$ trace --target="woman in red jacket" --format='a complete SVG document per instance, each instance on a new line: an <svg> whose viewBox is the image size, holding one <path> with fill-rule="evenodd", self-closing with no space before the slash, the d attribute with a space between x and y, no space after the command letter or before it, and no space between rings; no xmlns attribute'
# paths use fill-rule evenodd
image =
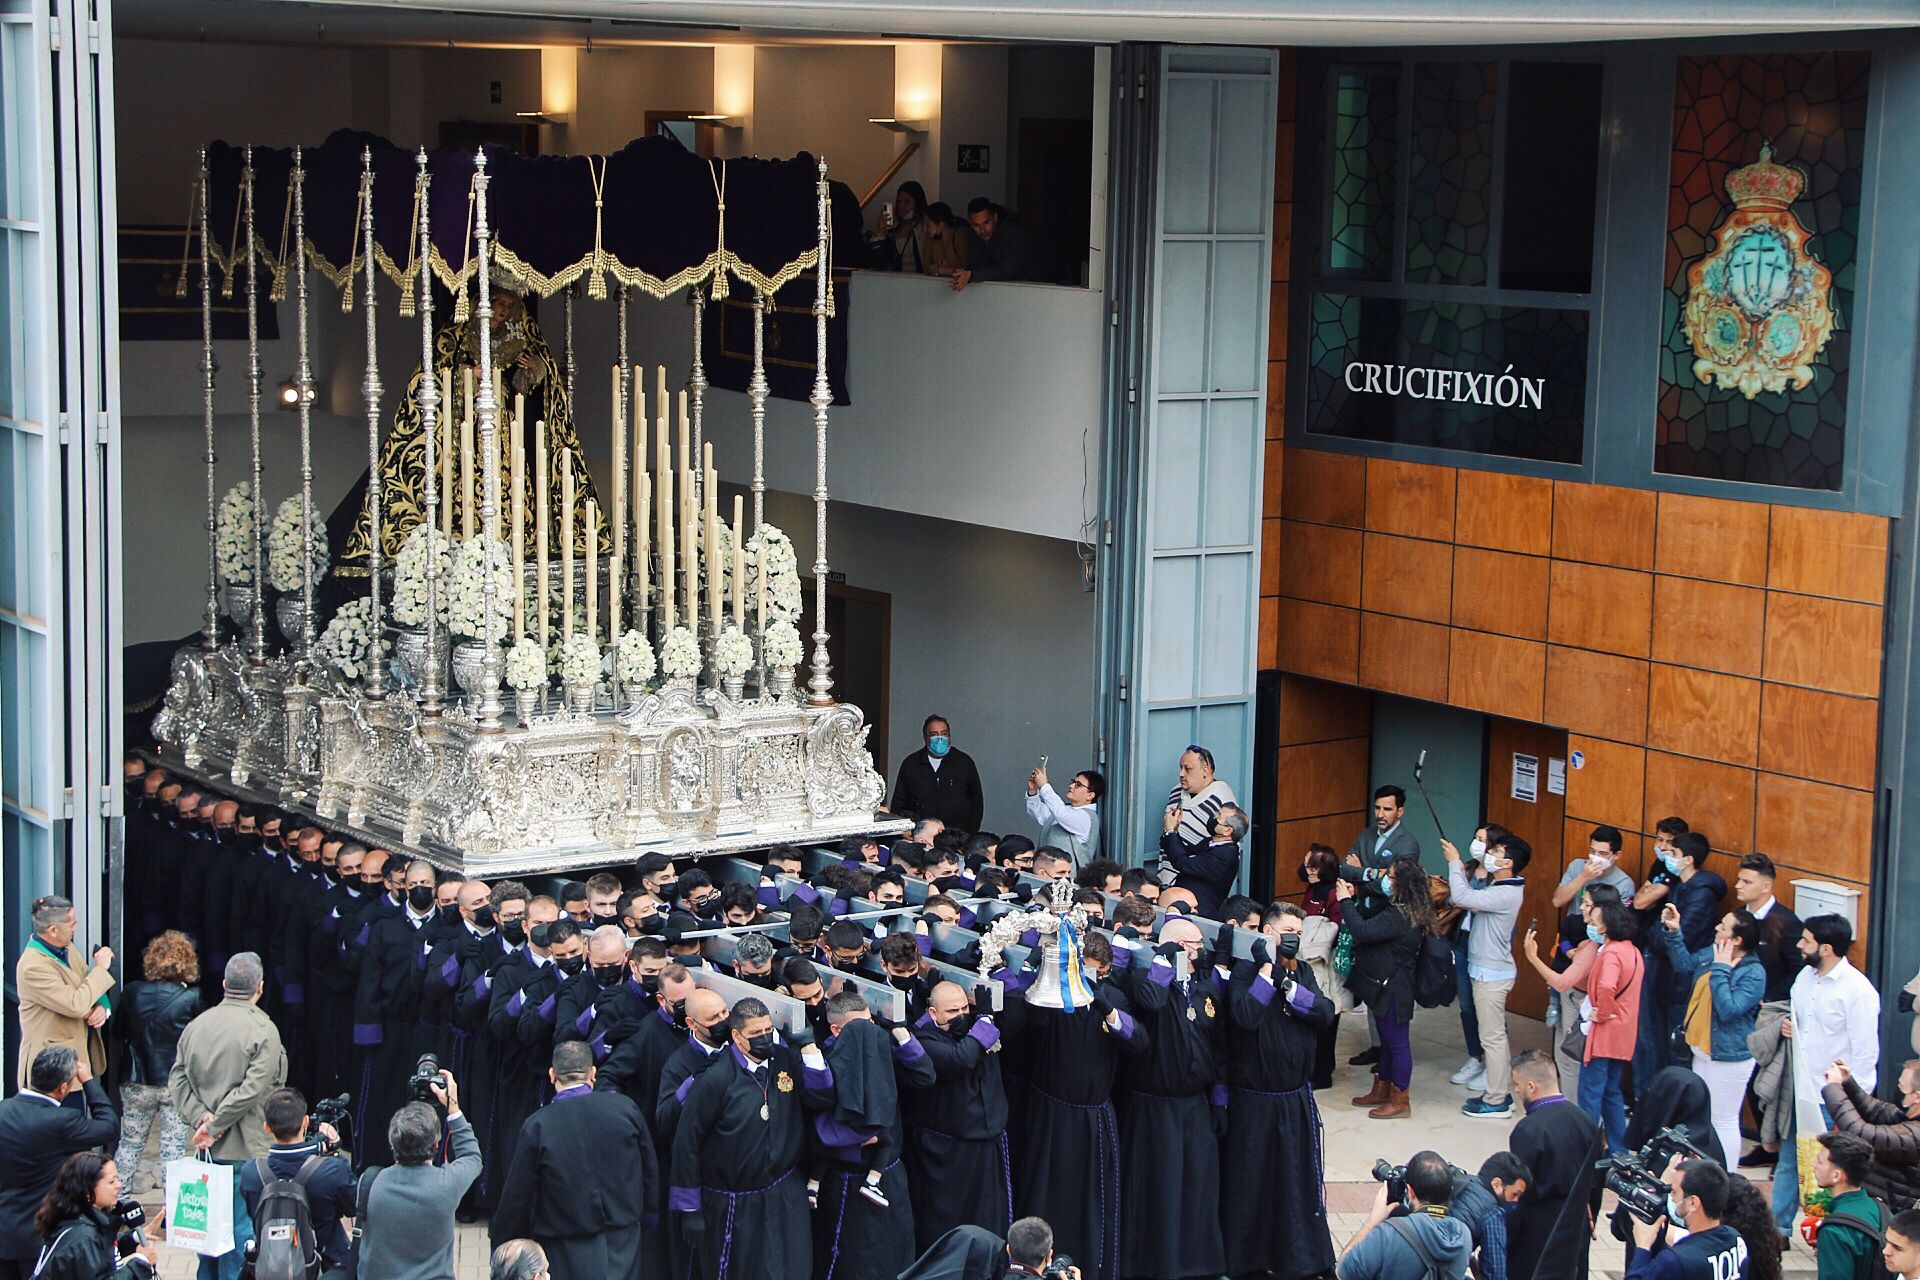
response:
<svg viewBox="0 0 1920 1280"><path fill-rule="evenodd" d="M1587 984L1588 997L1581 1011L1588 1038L1579 1079L1579 1106L1603 1126L1611 1153L1622 1153L1626 1122L1622 1077L1626 1063L1632 1059L1637 1039L1644 960L1633 941L1637 924L1632 908L1622 901L1600 906L1600 925L1587 924L1589 939L1601 945Z"/></svg>

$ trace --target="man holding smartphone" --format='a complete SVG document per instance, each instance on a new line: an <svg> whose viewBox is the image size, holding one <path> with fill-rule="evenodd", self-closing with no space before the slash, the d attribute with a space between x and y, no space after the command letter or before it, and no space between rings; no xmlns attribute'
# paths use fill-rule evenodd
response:
<svg viewBox="0 0 1920 1280"><path fill-rule="evenodd" d="M1051 787L1046 768L1047 757L1043 755L1040 764L1027 778L1026 812L1039 827L1037 846L1064 849L1074 860L1075 875L1097 856L1100 834L1099 803L1104 794L1105 782L1102 774L1092 770L1076 773L1068 784L1063 798Z"/></svg>

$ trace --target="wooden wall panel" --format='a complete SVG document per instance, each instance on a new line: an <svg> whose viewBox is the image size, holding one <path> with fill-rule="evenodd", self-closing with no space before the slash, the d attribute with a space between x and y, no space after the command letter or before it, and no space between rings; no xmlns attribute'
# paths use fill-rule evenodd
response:
<svg viewBox="0 0 1920 1280"><path fill-rule="evenodd" d="M1358 679L1365 687L1435 702L1445 702L1448 697L1450 629L1444 625L1392 617L1382 614L1362 613Z"/></svg>
<svg viewBox="0 0 1920 1280"><path fill-rule="evenodd" d="M1668 493L1659 494L1655 566L1660 572L1754 586L1767 586L1769 509L1765 504Z"/></svg>
<svg viewBox="0 0 1920 1280"><path fill-rule="evenodd" d="M1519 720L1537 722L1542 719L1545 657L1545 646L1537 642L1453 629L1449 667L1449 703Z"/></svg>
<svg viewBox="0 0 1920 1280"><path fill-rule="evenodd" d="M1662 575L1655 577L1652 657L1657 661L1758 678L1762 670L1767 593L1761 589Z"/></svg>
<svg viewBox="0 0 1920 1280"><path fill-rule="evenodd" d="M1541 557L1461 546L1454 551L1451 623L1457 627L1544 641L1548 609L1548 560Z"/></svg>
<svg viewBox="0 0 1920 1280"><path fill-rule="evenodd" d="M1577 482L1555 481L1553 489L1552 554L1556 559L1574 560L1636 570L1652 570L1655 556L1655 495L1651 492Z"/></svg>
<svg viewBox="0 0 1920 1280"><path fill-rule="evenodd" d="M1358 664L1359 615L1357 611L1283 598L1277 601L1278 632L1277 663L1283 670L1351 684L1357 682Z"/></svg>
<svg viewBox="0 0 1920 1280"><path fill-rule="evenodd" d="M1486 819L1503 824L1529 842L1534 851L1517 928L1523 932L1528 918L1552 919L1551 896L1558 877L1556 869L1562 862L1561 842L1565 812L1564 798L1546 788L1547 759L1567 759L1568 744L1565 732L1541 725L1496 718L1487 725L1488 777L1485 804ZM1528 1017L1543 1017L1546 1006L1546 987L1529 966L1523 963L1508 1007ZM1510 786L1513 753L1536 755L1541 769L1536 801L1514 800Z"/></svg>
<svg viewBox="0 0 1920 1280"><path fill-rule="evenodd" d="M1589 825L1608 824L1624 830L1638 830L1643 810L1646 760L1645 748L1569 733L1566 750L1582 753L1584 760L1581 768L1568 767L1566 811L1589 821Z"/></svg>
<svg viewBox="0 0 1920 1280"><path fill-rule="evenodd" d="M1280 572L1283 561L1281 536L1283 521L1277 518L1262 518L1261 526L1259 594L1264 597L1280 594Z"/></svg>
<svg viewBox="0 0 1920 1280"><path fill-rule="evenodd" d="M1883 645L1883 611L1875 606L1771 591L1767 599L1765 673L1766 679L1876 698L1880 692Z"/></svg>
<svg viewBox="0 0 1920 1280"><path fill-rule="evenodd" d="M1344 811L1366 800L1370 738L1357 738L1284 747L1279 750L1279 782L1277 816L1281 822Z"/></svg>
<svg viewBox="0 0 1920 1280"><path fill-rule="evenodd" d="M1451 605L1453 548L1450 544L1369 532L1364 538L1361 606L1368 611L1444 624L1449 620Z"/></svg>
<svg viewBox="0 0 1920 1280"><path fill-rule="evenodd" d="M1287 518L1358 528L1364 526L1366 502L1366 458L1309 449L1288 449L1283 474L1283 513Z"/></svg>
<svg viewBox="0 0 1920 1280"><path fill-rule="evenodd" d="M1286 519L1276 522L1280 524L1280 563L1276 568L1276 594L1352 608L1360 605L1362 573L1362 535L1358 530Z"/></svg>
<svg viewBox="0 0 1920 1280"><path fill-rule="evenodd" d="M1651 669L1647 742L1650 747L1753 767L1759 751L1760 681L1657 663Z"/></svg>
<svg viewBox="0 0 1920 1280"><path fill-rule="evenodd" d="M1277 598L1269 597L1259 601L1258 624L1258 658L1260 670L1273 670L1279 668L1279 602Z"/></svg>
<svg viewBox="0 0 1920 1280"><path fill-rule="evenodd" d="M1878 604L1885 598L1888 523L1880 517L1781 506L1773 508L1769 556L1769 587L1773 589Z"/></svg>
<svg viewBox="0 0 1920 1280"><path fill-rule="evenodd" d="M1284 447L1264 448L1262 500L1262 515L1264 519L1278 519L1284 510Z"/></svg>
<svg viewBox="0 0 1920 1280"><path fill-rule="evenodd" d="M1764 692L1758 765L1768 771L1870 791L1874 785L1879 719L1876 701L1783 685L1769 685Z"/></svg>
<svg viewBox="0 0 1920 1280"><path fill-rule="evenodd" d="M1817 878L1865 882L1869 871L1873 818L1873 794L1762 772L1759 777L1755 848L1783 864L1811 868Z"/></svg>
<svg viewBox="0 0 1920 1280"><path fill-rule="evenodd" d="M1574 731L1631 743L1645 741L1648 704L1649 664L1642 660L1558 646L1548 646L1544 713L1547 721Z"/></svg>
<svg viewBox="0 0 1920 1280"><path fill-rule="evenodd" d="M1557 560L1551 566L1548 637L1553 643L1643 658L1649 655L1652 600L1652 574Z"/></svg>
<svg viewBox="0 0 1920 1280"><path fill-rule="evenodd" d="M1373 531L1437 540L1450 539L1454 520L1456 472L1454 468L1403 462L1380 458L1368 458L1366 472L1365 526Z"/></svg>
<svg viewBox="0 0 1920 1280"><path fill-rule="evenodd" d="M1753 848L1755 788L1755 773L1752 769L1649 750L1647 762L1642 832L1651 832L1659 819L1671 815L1684 816L1692 827L1704 832L1715 849L1736 850Z"/></svg>
<svg viewBox="0 0 1920 1280"><path fill-rule="evenodd" d="M1279 745L1291 745L1369 735L1371 723L1371 695L1366 690L1287 674L1282 676L1279 700Z"/></svg>
<svg viewBox="0 0 1920 1280"><path fill-rule="evenodd" d="M1460 545L1545 556L1551 550L1554 492L1551 480L1462 468L1458 481L1455 539Z"/></svg>

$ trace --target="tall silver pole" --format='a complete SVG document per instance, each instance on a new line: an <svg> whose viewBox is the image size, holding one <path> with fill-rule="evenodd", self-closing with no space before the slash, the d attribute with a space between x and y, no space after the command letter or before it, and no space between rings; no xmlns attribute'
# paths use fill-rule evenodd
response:
<svg viewBox="0 0 1920 1280"><path fill-rule="evenodd" d="M250 661L257 666L265 665L267 657L265 627L266 586L264 546L264 497L260 415L262 372L259 350L256 235L255 228L254 181L251 144L243 149L242 194L242 216L245 247L250 432L252 456L254 582L256 591L252 622Z"/></svg>
<svg viewBox="0 0 1920 1280"><path fill-rule="evenodd" d="M295 270L297 364L295 374L299 431L302 506L301 519L301 584L303 611L297 658L302 667L313 655L313 571L311 550L313 541L311 426L312 376L309 346L307 256L304 216L304 169L302 148L294 147L292 185Z"/></svg>
<svg viewBox="0 0 1920 1280"><path fill-rule="evenodd" d="M767 401L770 391L765 371L764 352L765 317L774 305L772 295L762 291L756 291L753 307L752 343L753 361L748 390L753 438L753 470L751 488L753 514L753 530L757 533L762 523L765 487L764 464L764 432Z"/></svg>
<svg viewBox="0 0 1920 1280"><path fill-rule="evenodd" d="M442 678L437 646L439 573L439 509L438 412L440 405L439 383L435 365L431 252L430 176L426 148L421 148L417 155L419 195L419 308L422 356L419 401L425 448L426 602L426 666L421 678L421 703L423 715L436 716L442 712Z"/></svg>
<svg viewBox="0 0 1920 1280"><path fill-rule="evenodd" d="M496 607L496 567L491 545L497 539L500 492L497 404L494 392L491 340L490 231L487 200L488 180L484 150L477 152L474 181L478 303L476 319L478 338L479 366L476 406L483 463L483 490L479 526L483 549L483 628L485 643L477 717L480 731L490 733L502 732L500 628Z"/></svg>
<svg viewBox="0 0 1920 1280"><path fill-rule="evenodd" d="M816 332L816 378L810 399L812 405L816 439L816 486L814 491L816 552L813 567L815 582L815 623L809 703L818 707L833 704L826 610L828 564L826 523L827 501L827 417L832 398L828 377L828 306L831 272L829 203L831 195L824 158L818 163L816 297L813 310Z"/></svg>
<svg viewBox="0 0 1920 1280"><path fill-rule="evenodd" d="M365 320L366 370L362 386L366 410L369 469L369 628L370 640L365 673L366 695L375 700L384 697L385 683L380 640L383 629L381 601L381 576L383 568L382 479L379 460L380 400L383 389L378 370L376 303L376 250L374 237L373 198L374 172L370 147L363 149L363 174L361 216L361 238L364 244Z"/></svg>
<svg viewBox="0 0 1920 1280"><path fill-rule="evenodd" d="M704 509L703 489L705 478L701 460L704 456L703 443L703 419L704 395L710 384L704 366L703 324L707 293L705 286L696 283L689 289L689 303L692 309L692 332L693 348L688 383L692 432L692 457L690 461L693 503L696 513Z"/></svg>
<svg viewBox="0 0 1920 1280"><path fill-rule="evenodd" d="M209 193L209 168L206 147L201 147L198 185L198 226L200 246L200 291L203 337L202 363L206 477L206 531L208 550L208 581L205 624L203 630L204 647L211 650L217 647L219 626L216 471L214 409L215 365L213 343L213 293L211 275ZM261 598L260 583L255 582L256 609Z"/></svg>

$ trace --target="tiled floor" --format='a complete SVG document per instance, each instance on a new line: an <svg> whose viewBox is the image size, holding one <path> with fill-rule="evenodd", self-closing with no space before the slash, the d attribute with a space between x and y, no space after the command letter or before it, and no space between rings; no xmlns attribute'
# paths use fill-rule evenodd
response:
<svg viewBox="0 0 1920 1280"><path fill-rule="evenodd" d="M1368 1173L1377 1157L1399 1163L1419 1149L1434 1149L1458 1165L1474 1170L1491 1153L1504 1149L1513 1121L1470 1119L1458 1111L1467 1093L1446 1080L1460 1062L1460 1031L1454 1010L1420 1013L1414 1028L1415 1077L1412 1089L1414 1115L1403 1121L1373 1121L1346 1100L1367 1088L1366 1069L1345 1067L1344 1061L1366 1045L1365 1019L1355 1013L1344 1020L1335 1088L1318 1095L1325 1127L1326 1193L1335 1245L1343 1244L1365 1220L1377 1187ZM489 1248L485 1223L457 1228L456 1239L456 1280L485 1280ZM1623 1249L1603 1227L1591 1250L1592 1280L1619 1280L1624 1271ZM163 1280L193 1280L195 1257L161 1246L159 1271ZM1514 1052L1548 1045L1546 1027L1517 1018L1513 1024ZM1789 1276L1811 1275L1816 1271L1811 1251L1798 1239L1783 1268ZM150 1216L157 1219L158 1195L147 1198Z"/></svg>

